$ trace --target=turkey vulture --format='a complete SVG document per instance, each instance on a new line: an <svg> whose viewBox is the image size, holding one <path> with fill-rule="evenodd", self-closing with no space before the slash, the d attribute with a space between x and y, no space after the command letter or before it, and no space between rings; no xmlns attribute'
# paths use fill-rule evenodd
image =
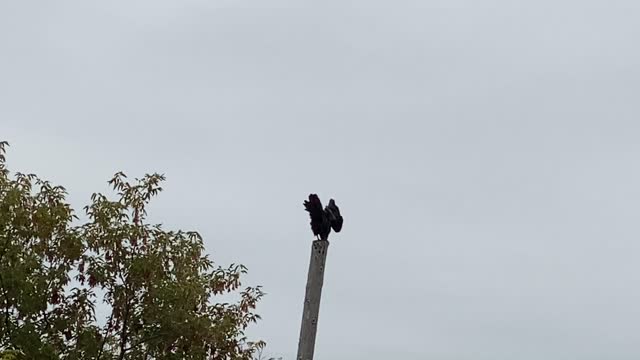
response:
<svg viewBox="0 0 640 360"><path fill-rule="evenodd" d="M336 233L341 231L343 220L338 207L333 199L330 199L329 203L323 210L321 201L316 194L310 194L309 199L304 201L305 210L309 213L311 220L310 224L313 234L321 240L327 240L332 228Z"/></svg>

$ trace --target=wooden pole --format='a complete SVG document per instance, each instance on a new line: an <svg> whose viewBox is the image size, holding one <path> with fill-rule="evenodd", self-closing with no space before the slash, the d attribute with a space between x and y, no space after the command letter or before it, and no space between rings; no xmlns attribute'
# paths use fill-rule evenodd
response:
<svg viewBox="0 0 640 360"><path fill-rule="evenodd" d="M297 360L313 360L314 351L318 320L325 265L329 242L326 240L315 240L312 244L312 248L304 303L303 314L298 349Z"/></svg>

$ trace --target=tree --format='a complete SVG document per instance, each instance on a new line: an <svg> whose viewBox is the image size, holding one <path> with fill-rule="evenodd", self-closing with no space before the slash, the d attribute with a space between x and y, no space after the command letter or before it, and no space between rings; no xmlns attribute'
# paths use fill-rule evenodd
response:
<svg viewBox="0 0 640 360"><path fill-rule="evenodd" d="M239 359L249 359L265 345L263 341L250 342L245 335L246 327L260 318L253 312L263 293L260 287L241 288L241 276L247 272L243 265L217 266L204 252L203 240L196 231L167 231L160 225L148 225L146 208L152 198L161 191L163 176L155 173L129 183L124 173L117 173L109 182L118 195L112 200L100 193L92 194L90 204L84 208L88 220L82 224L65 198L66 190L32 175L8 172L5 159L6 142L0 142L0 359ZM236 295L237 301L230 303L218 302L219 295ZM96 307L106 312L106 320L96 317Z"/></svg>

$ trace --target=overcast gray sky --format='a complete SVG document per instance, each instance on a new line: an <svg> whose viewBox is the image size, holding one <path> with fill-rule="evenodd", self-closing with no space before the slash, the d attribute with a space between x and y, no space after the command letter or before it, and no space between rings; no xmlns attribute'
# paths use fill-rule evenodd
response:
<svg viewBox="0 0 640 360"><path fill-rule="evenodd" d="M316 348L316 360L383 359L494 360L639 359L640 341L640 140L640 3L636 1L483 1L479 0L403 1L134 0L120 1L6 1L0 2L0 138L10 141L9 160L11 169L36 173L70 189L70 200L80 209L93 191L107 191L106 179L120 169L135 177L154 170L167 174L165 190L153 205L153 219L170 227L200 230L214 259L221 263L242 262L250 268L247 284L263 284L268 295L258 309L265 319L250 334L267 340L269 354L295 358L312 233L301 203L310 191L336 199L346 219L343 232L331 237Z"/></svg>

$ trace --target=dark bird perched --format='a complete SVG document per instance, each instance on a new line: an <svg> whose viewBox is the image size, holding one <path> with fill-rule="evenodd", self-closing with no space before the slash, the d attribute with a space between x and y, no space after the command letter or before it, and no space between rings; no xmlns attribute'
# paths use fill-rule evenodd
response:
<svg viewBox="0 0 640 360"><path fill-rule="evenodd" d="M332 228L336 233L341 231L343 220L338 207L333 199L330 199L329 203L323 210L321 201L316 194L309 194L309 200L304 201L305 210L310 214L311 221L310 223L313 234L321 240L327 240Z"/></svg>

